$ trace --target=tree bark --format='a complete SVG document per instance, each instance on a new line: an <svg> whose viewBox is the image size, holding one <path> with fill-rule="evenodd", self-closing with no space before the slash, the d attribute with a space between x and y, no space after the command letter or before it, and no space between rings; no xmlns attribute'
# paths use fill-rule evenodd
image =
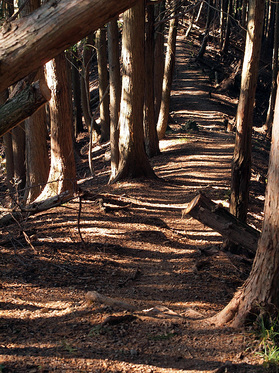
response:
<svg viewBox="0 0 279 373"><path fill-rule="evenodd" d="M76 177L73 144L72 108L69 81L68 66L64 53L62 53L46 65L46 76L47 82L51 90L52 96L49 104L50 110L51 132L51 165L47 184L42 192L36 201L40 201L66 191L73 194L76 190Z"/></svg>
<svg viewBox="0 0 279 373"><path fill-rule="evenodd" d="M155 115L154 98L154 5L146 5L146 13L145 36L145 89L144 112L144 122L145 144L146 151L148 156L152 157L160 153L158 137L156 127Z"/></svg>
<svg viewBox="0 0 279 373"><path fill-rule="evenodd" d="M154 102L155 118L155 122L157 123L159 115L162 96L162 87L164 72L165 59L164 38L164 24L162 21L155 30L155 38L154 57L154 61L156 61L156 64L154 64ZM156 16L160 18L160 14L164 11L164 2L160 2L162 3L156 5Z"/></svg>
<svg viewBox="0 0 279 373"><path fill-rule="evenodd" d="M227 14L226 19L226 25L224 34L222 42L222 46L221 49L222 53L226 54L228 52L230 37L231 22L232 4L232 0L228 0Z"/></svg>
<svg viewBox="0 0 279 373"><path fill-rule="evenodd" d="M176 17L170 21L170 25L167 46L166 57L165 62L163 83L162 90L162 96L159 115L157 126L158 139L160 140L164 138L168 123L169 114L170 98L172 82L174 67L175 63L176 43L177 30L178 22L178 18ZM175 8L176 1L174 4L174 10Z"/></svg>
<svg viewBox="0 0 279 373"><path fill-rule="evenodd" d="M109 70L110 94L110 136L111 158L111 180L115 177L117 172L119 160L119 131L118 124L120 108L121 94L121 83L119 45L119 34L118 30L117 17L108 24L108 48Z"/></svg>
<svg viewBox="0 0 279 373"><path fill-rule="evenodd" d="M197 59L201 59L203 56L205 52L208 42L209 33L210 25L212 21L213 10L212 9L212 0L208 0L207 5L207 19L205 28L205 32L201 46L197 56Z"/></svg>
<svg viewBox="0 0 279 373"><path fill-rule="evenodd" d="M13 153L14 175L14 184L17 196L17 198L22 198L21 193L25 186L26 180L25 156L25 133L24 122L19 125L12 130L12 143Z"/></svg>
<svg viewBox="0 0 279 373"><path fill-rule="evenodd" d="M238 106L236 120L236 136L234 154L232 164L231 191L230 212L242 221L246 221L249 197L249 188L251 169L251 143L253 119L253 113L255 93L257 81L258 66L260 55L262 30L263 28L264 4L263 0L250 0L249 7L248 29L246 39L246 44L243 64L241 84L241 89Z"/></svg>
<svg viewBox="0 0 279 373"><path fill-rule="evenodd" d="M271 135L272 123L273 123L274 115L275 102L276 98L277 86L278 62L278 51L279 29L279 6L278 1L275 6L275 22L274 29L275 27L274 34L273 52L272 63L272 80L269 104L266 121L264 125L264 128L269 136Z"/></svg>
<svg viewBox="0 0 279 373"><path fill-rule="evenodd" d="M42 82L37 81L20 92L0 107L0 136L2 136L7 132L26 119L39 109L43 105L50 100L50 91L46 84Z"/></svg>
<svg viewBox="0 0 279 373"><path fill-rule="evenodd" d="M6 133L3 137L3 143L5 154L6 163L5 165L6 173L6 177L5 177L7 185L9 190L12 191L12 180L14 173L13 155L12 146L12 138L11 133ZM8 90L6 90L0 93L0 106L4 104L8 98Z"/></svg>
<svg viewBox="0 0 279 373"><path fill-rule="evenodd" d="M9 23L2 27L2 31L0 35L0 92L12 84L38 68L69 47L99 28L119 14L135 4L138 0L109 0L105 1L101 0L60 0L62 1L51 0L29 15L21 19Z"/></svg>
<svg viewBox="0 0 279 373"><path fill-rule="evenodd" d="M119 131L120 135L119 139L120 159L117 176L110 182L115 182L126 178L149 177L156 177L148 160L144 147L143 118L144 88L144 53L144 2L139 1L134 7L126 11L123 16L123 28L122 45L123 67L122 90L121 104L119 124Z"/></svg>
<svg viewBox="0 0 279 373"><path fill-rule="evenodd" d="M268 174L268 180L265 199L264 216L263 227L251 273L242 287L238 290L233 298L227 306L219 313L209 320L216 325L222 325L231 321L231 326L240 326L250 317L256 318L257 314L265 312L278 314L279 302L279 228L279 161L279 88L277 88L276 108L275 112L270 155Z"/></svg>
<svg viewBox="0 0 279 373"><path fill-rule="evenodd" d="M76 52L72 50L71 62L72 62L71 70L72 76L72 81L73 99L74 111L73 109L74 115L74 126L75 136L76 138L78 134L83 131L82 114L81 94L80 73L79 69L80 65L78 58L78 56Z"/></svg>
<svg viewBox="0 0 279 373"><path fill-rule="evenodd" d="M110 131L109 100L109 95L105 94L107 90L109 79L108 81L107 60L107 56L106 33L106 28L102 27L96 33L96 40L97 56L98 68L99 90L100 110L101 143L109 140Z"/></svg>

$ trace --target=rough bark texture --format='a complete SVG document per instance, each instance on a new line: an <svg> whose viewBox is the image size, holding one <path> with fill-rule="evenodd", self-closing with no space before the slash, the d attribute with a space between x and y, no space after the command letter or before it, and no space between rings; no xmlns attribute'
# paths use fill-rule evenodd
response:
<svg viewBox="0 0 279 373"><path fill-rule="evenodd" d="M49 164L47 142L46 114L45 107L42 107L25 121L25 142L26 146L25 151L26 179L26 185L25 189L24 200L26 203L30 203L37 198L44 186L47 180L49 171ZM26 16L36 9L40 7L40 0L30 0L26 3L22 0L19 1L19 6L24 6L21 12L21 16ZM37 70L36 78L30 77L30 79L39 80L41 87L46 86L43 66ZM50 100L50 91L47 86L48 95Z"/></svg>
<svg viewBox="0 0 279 373"><path fill-rule="evenodd" d="M74 109L73 107L74 121L74 125L75 137L81 132L83 131L82 115L81 96L80 75L80 73L79 68L80 64L78 60L78 56L76 52L72 50L71 60L72 64L71 67L72 79L73 101Z"/></svg>
<svg viewBox="0 0 279 373"><path fill-rule="evenodd" d="M138 0L109 0L105 1L101 0L51 0L28 16L10 23L3 26L0 35L0 91L2 91L13 83L17 81L44 64L61 52L99 28L119 14L135 4Z"/></svg>
<svg viewBox="0 0 279 373"><path fill-rule="evenodd" d="M119 142L120 158L118 172L113 182L123 179L141 177L155 177L154 173L150 165L144 149L143 118L144 86L144 51L144 2L138 2L136 6L128 10L124 13L123 36L122 45L123 67L122 92L119 124L120 138Z"/></svg>
<svg viewBox="0 0 279 373"><path fill-rule="evenodd" d="M264 127L270 137L274 116L274 112L276 96L277 86L278 63L278 51L279 29L279 5L277 1L275 9L275 25L273 49L272 66L272 81L271 90L267 115L266 121Z"/></svg>
<svg viewBox="0 0 279 373"><path fill-rule="evenodd" d="M203 56L205 52L208 42L209 32L210 26L212 19L213 12L212 7L212 0L209 0L206 2L207 6L207 18L204 35L199 52L198 51L197 59L201 59Z"/></svg>
<svg viewBox="0 0 279 373"><path fill-rule="evenodd" d="M263 0L250 0L249 9L248 27L246 39L246 43L241 82L241 90L238 107L236 121L236 134L235 147L232 165L231 192L230 212L243 221L246 221L249 197L249 186L251 170L251 142L253 119L253 114L254 102L257 79L258 65L260 56L261 40L263 24L264 4Z"/></svg>
<svg viewBox="0 0 279 373"><path fill-rule="evenodd" d="M118 29L117 18L108 23L108 48L109 70L110 92L110 135L111 157L111 180L115 177L117 172L119 160L119 149L118 145L119 141L119 131L118 124L120 108L121 92L121 81L119 53L119 34Z"/></svg>
<svg viewBox="0 0 279 373"><path fill-rule="evenodd" d="M227 53L229 46L230 35L230 31L231 27L230 26L231 22L231 18L230 18L232 11L232 0L228 0L228 4L226 22L226 26L224 35L222 41L222 45L221 49L223 54Z"/></svg>
<svg viewBox="0 0 279 373"><path fill-rule="evenodd" d="M6 164L5 166L6 170L6 182L9 189L12 190L12 184L11 184L14 172L13 156L12 145L12 138L11 133L6 133L3 137L3 144L5 152ZM6 90L0 93L0 105L3 105L6 101L8 97L8 90Z"/></svg>
<svg viewBox="0 0 279 373"><path fill-rule="evenodd" d="M101 137L101 141L105 141L109 140L110 130L110 125L109 120L110 122L109 109L109 96L106 92L108 87L108 83L107 58L106 33L106 28L100 28L96 33L96 39L97 57L98 67L99 89L99 99L101 103L100 106L100 115Z"/></svg>
<svg viewBox="0 0 279 373"><path fill-rule="evenodd" d="M38 81L27 87L5 103L4 105L0 107L0 136L2 136L7 132L30 116L35 112L43 105L50 100L51 93L49 89L45 83Z"/></svg>
<svg viewBox="0 0 279 373"><path fill-rule="evenodd" d="M275 119L273 127L272 140L268 173L268 179L265 202L263 228L253 266L249 277L241 288L237 292L231 301L221 312L210 320L219 326L232 320L232 326L239 326L244 323L248 316L252 313L254 317L260 310L256 308L260 305L263 311L271 312L275 311L278 315L279 299L279 217L279 144L279 91L277 88L277 94L275 114Z"/></svg>
<svg viewBox="0 0 279 373"><path fill-rule="evenodd" d="M51 90L52 96L49 104L50 108L51 132L51 166L48 179L48 183L38 198L40 200L48 198L66 191L70 193L74 193L76 189L76 178L74 154L73 150L72 123L72 109L70 93L68 67L64 53L62 53L46 65L46 76L47 82Z"/></svg>
<svg viewBox="0 0 279 373"><path fill-rule="evenodd" d="M160 23L157 27L155 33L154 61L156 61L154 68L154 96L155 118L155 122L157 123L160 110L161 101L162 97L162 86L164 71L164 51L165 53L164 44L164 23ZM163 13L164 9L164 2L159 3L161 4L156 5L155 12L156 17Z"/></svg>
<svg viewBox="0 0 279 373"><path fill-rule="evenodd" d="M12 142L13 152L14 174L14 184L17 191L21 191L25 186L26 179L25 156L25 133L24 122L19 125L12 130Z"/></svg>
<svg viewBox="0 0 279 373"><path fill-rule="evenodd" d="M167 46L164 74L162 90L162 96L159 115L157 126L157 130L159 141L164 138L168 123L169 112L170 100L173 72L175 63L176 41L178 18L176 17L170 21L170 25Z"/></svg>
<svg viewBox="0 0 279 373"><path fill-rule="evenodd" d="M82 61L82 71L80 76L81 90L81 101L84 120L87 127L90 131L92 114L90 104L90 100L89 77L89 73L92 60L93 56L93 50L95 42L94 41L94 34L92 34L87 37L83 48Z"/></svg>
<svg viewBox="0 0 279 373"><path fill-rule="evenodd" d="M28 204L34 201L38 197L47 181L49 172L49 163L47 143L47 138L46 115L45 108L42 108L30 117L30 118L25 121L26 149L26 191L24 199Z"/></svg>
<svg viewBox="0 0 279 373"><path fill-rule="evenodd" d="M145 143L146 151L149 157L152 157L160 153L159 147L159 143L157 134L155 117L154 96L154 29L154 5L147 5L146 10L145 40L145 91L144 114L144 123Z"/></svg>

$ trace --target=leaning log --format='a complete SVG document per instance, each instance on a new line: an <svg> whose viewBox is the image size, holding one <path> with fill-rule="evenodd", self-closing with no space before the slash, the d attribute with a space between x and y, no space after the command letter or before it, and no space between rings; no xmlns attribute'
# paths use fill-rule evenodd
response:
<svg viewBox="0 0 279 373"><path fill-rule="evenodd" d="M11 224L15 222L20 222L25 219L29 216L60 206L72 200L77 197L71 192L65 191L60 194L55 196L39 202L34 202L27 206L22 207L20 211L16 210L4 215L0 218L0 227L5 226Z"/></svg>
<svg viewBox="0 0 279 373"><path fill-rule="evenodd" d="M28 86L21 91L5 103L4 105L0 106L0 136L3 136L7 132L20 123L36 112L40 107L50 100L51 92L45 82L40 82L38 81Z"/></svg>
<svg viewBox="0 0 279 373"><path fill-rule="evenodd" d="M64 50L68 48L105 24L122 12L136 4L137 0L51 0L27 16L11 22L4 23L0 31L0 92L27 75L58 55Z"/></svg>
<svg viewBox="0 0 279 373"><path fill-rule="evenodd" d="M255 253L257 248L257 244L260 234L260 232L252 227L242 222L233 215L225 208L221 204L217 204L203 194L201 193L193 199L183 211L183 216L188 214L189 215L200 221L207 226L218 232L235 244L242 246Z"/></svg>

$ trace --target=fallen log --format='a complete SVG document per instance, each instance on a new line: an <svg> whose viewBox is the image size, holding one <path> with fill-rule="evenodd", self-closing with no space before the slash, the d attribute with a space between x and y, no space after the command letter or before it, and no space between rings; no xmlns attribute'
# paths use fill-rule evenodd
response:
<svg viewBox="0 0 279 373"><path fill-rule="evenodd" d="M116 16L136 4L137 0L109 0L105 1L101 0L52 0L47 2L27 16L10 22L9 20L4 23L0 32L0 92L45 64L47 62L77 42L107 23Z"/></svg>
<svg viewBox="0 0 279 373"><path fill-rule="evenodd" d="M26 119L34 113L43 105L49 101L51 96L51 92L45 82L37 81L30 85L29 85L10 99L6 101L7 102L0 107L0 136L3 136L7 132Z"/></svg>
<svg viewBox="0 0 279 373"><path fill-rule="evenodd" d="M133 312L139 315L154 317L159 318L181 318L183 317L179 314L162 305L158 305L149 309L142 310L135 306L129 303L121 301L115 298L105 296L101 294L96 291L90 291L85 294L85 299L90 303L97 303L112 307L113 308L119 308L128 311Z"/></svg>
<svg viewBox="0 0 279 373"><path fill-rule="evenodd" d="M217 204L203 194L201 193L195 197L182 212L182 216L189 215L200 221L207 226L218 232L232 242L246 248L254 253L256 252L257 244L260 234L260 232L247 224L243 223L233 215L225 208L221 204Z"/></svg>
<svg viewBox="0 0 279 373"><path fill-rule="evenodd" d="M7 214L3 215L0 219L0 226L8 225L16 221L21 221L30 215L33 215L61 205L77 197L68 191L66 191L58 195L39 202L35 202L25 207L21 207L21 210L13 211Z"/></svg>

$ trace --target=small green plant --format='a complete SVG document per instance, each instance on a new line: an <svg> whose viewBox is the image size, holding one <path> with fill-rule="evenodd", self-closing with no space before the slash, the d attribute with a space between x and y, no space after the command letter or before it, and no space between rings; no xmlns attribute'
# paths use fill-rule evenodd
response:
<svg viewBox="0 0 279 373"><path fill-rule="evenodd" d="M190 140L185 137L181 138L178 138L177 141L178 143L182 143L189 142L189 141Z"/></svg>
<svg viewBox="0 0 279 373"><path fill-rule="evenodd" d="M257 329L256 333L260 341L259 346L260 351L256 353L263 358L266 364L279 365L279 312L275 318L270 315L263 315L259 316L257 324Z"/></svg>
<svg viewBox="0 0 279 373"><path fill-rule="evenodd" d="M195 132L199 132L199 129L197 123L193 120L188 120L185 124L181 125L181 132L191 132L189 133Z"/></svg>
<svg viewBox="0 0 279 373"><path fill-rule="evenodd" d="M229 201L231 196L231 189L229 189L225 192L224 197L224 199L227 201Z"/></svg>
<svg viewBox="0 0 279 373"><path fill-rule="evenodd" d="M103 333L101 333L102 329L102 325L97 325L95 326L89 331L88 336L91 337L95 335L99 335Z"/></svg>
<svg viewBox="0 0 279 373"><path fill-rule="evenodd" d="M65 340L63 340L62 343L63 348L68 352L72 354L76 352L77 350L77 349L71 346L70 343Z"/></svg>

